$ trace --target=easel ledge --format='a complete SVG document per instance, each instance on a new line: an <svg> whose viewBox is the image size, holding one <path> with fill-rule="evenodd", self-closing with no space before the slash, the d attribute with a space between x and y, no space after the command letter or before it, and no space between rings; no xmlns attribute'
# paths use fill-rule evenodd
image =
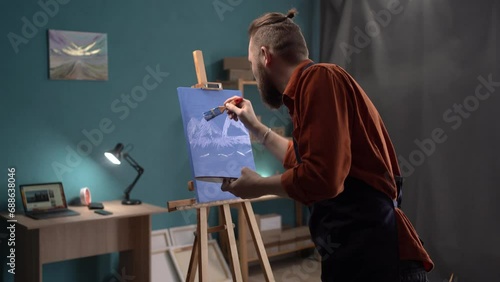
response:
<svg viewBox="0 0 500 282"><path fill-rule="evenodd" d="M273 195L268 195L257 198L249 199L238 199L230 200L218 201L203 203L197 203L195 198L179 200L171 201L167 202L168 211L171 212L175 211L184 210L194 209L207 207L218 206L226 204L236 204L246 202L263 201L265 200L280 199L281 197Z"/></svg>

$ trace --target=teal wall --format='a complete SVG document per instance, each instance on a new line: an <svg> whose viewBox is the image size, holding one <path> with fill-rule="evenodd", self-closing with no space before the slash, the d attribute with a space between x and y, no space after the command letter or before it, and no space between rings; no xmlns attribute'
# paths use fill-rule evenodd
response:
<svg viewBox="0 0 500 282"><path fill-rule="evenodd" d="M57 0L25 1L3 1L0 5L0 123L1 127L0 156L4 173L2 189L6 192L7 167L15 167L17 184L63 180L68 198L76 197L81 187L90 187L94 202L120 199L124 188L134 179L135 171L129 166L111 167L103 157L103 152L115 146L118 141L135 145L131 155L146 169L131 196L155 205L166 206L167 201L194 197L185 187L191 176L176 91L177 86L189 86L195 83L192 50L203 49L209 80L223 79L222 58L228 56L247 56L247 28L252 19L268 11L285 11L292 7L297 7L300 13L296 21L302 28L311 49L311 57L317 58L319 42L317 29L318 21L318 1L291 0L267 1L220 0L212 1L159 1L151 0L131 1L91 0L85 1ZM48 81L47 29L54 29L108 33L109 81ZM44 281L114 281L115 255L102 256L44 265ZM134 87L142 85L148 67L169 74L159 79L157 87L147 93L146 97L133 108L120 101L122 94L129 95ZM194 213L177 213L153 216L153 230L195 223ZM279 212L284 214L284 224L293 224L292 203L288 199L256 204L256 213ZM256 149L255 156L259 172L266 174L281 171L280 164L264 153ZM248 95L265 122L288 123L263 107L255 89L248 89ZM4 281L13 281L5 264L6 240L0 243L1 256L0 261ZM98 131L104 119L112 123L111 129L104 133ZM78 146L84 144L90 145L87 149L88 155L74 153ZM0 211L7 208L6 193L2 192L0 198ZM14 33L23 40L14 47L10 41ZM227 7L224 12L218 13L214 4ZM112 103L119 103L123 110L112 110ZM83 132L94 132L93 143ZM36 24L27 30L26 21ZM5 233L5 225L1 224L0 234ZM215 223L215 213L211 213L211 223ZM38 3L50 3L45 9ZM19 200L16 208L22 209Z"/></svg>

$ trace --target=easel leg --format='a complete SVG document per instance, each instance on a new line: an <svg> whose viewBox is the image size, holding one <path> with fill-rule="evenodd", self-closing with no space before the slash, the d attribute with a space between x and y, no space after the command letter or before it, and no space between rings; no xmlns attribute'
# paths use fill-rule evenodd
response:
<svg viewBox="0 0 500 282"><path fill-rule="evenodd" d="M252 236L262 269L263 269L265 278L267 282L275 281L266 251L265 250L261 235L257 225L256 219L250 202L241 203L247 221L250 228L250 232Z"/></svg>
<svg viewBox="0 0 500 282"><path fill-rule="evenodd" d="M230 261L230 258L231 254L229 249L228 240L226 232L220 232L219 235L219 243L223 254L226 259L226 260ZM224 211L223 206L218 206L218 219L219 225L223 225L225 221L224 220Z"/></svg>
<svg viewBox="0 0 500 282"><path fill-rule="evenodd" d="M208 262L208 236L207 207L203 207L198 209L198 228L197 232L199 253L198 260L199 280L200 282L209 281L207 270Z"/></svg>
<svg viewBox="0 0 500 282"><path fill-rule="evenodd" d="M240 262L243 279L246 282L249 278L248 256L247 241L247 230L248 226L245 217L243 209L243 205L240 203L236 206L238 206L238 228L239 248Z"/></svg>
<svg viewBox="0 0 500 282"><path fill-rule="evenodd" d="M194 282L198 265L199 253L199 245L200 243L198 237L200 237L196 234L194 243L189 264L188 272L186 278L186 282Z"/></svg>
<svg viewBox="0 0 500 282"><path fill-rule="evenodd" d="M226 232L230 253L230 257L231 269L233 277L233 281L238 282L243 282L242 275L240 265L238 258L238 254L234 231L230 210L229 204L225 204L221 207L223 216L223 223L226 227Z"/></svg>

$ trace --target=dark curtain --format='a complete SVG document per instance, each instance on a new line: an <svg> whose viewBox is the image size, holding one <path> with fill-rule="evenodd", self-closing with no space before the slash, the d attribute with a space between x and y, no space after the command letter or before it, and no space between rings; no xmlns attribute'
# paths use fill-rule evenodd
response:
<svg viewBox="0 0 500 282"><path fill-rule="evenodd" d="M355 77L378 108L386 124L397 151L399 161L405 178L403 209L412 221L436 265L430 275L431 281L446 281L453 272L460 282L500 281L500 65L499 48L500 2L493 0L472 1L438 0L391 1L387 0L321 0L321 40L320 61L334 63L343 67Z"/></svg>

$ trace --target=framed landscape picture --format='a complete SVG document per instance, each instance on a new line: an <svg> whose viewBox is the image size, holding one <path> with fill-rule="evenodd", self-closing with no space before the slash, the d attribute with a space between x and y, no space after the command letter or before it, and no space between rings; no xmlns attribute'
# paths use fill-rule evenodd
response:
<svg viewBox="0 0 500 282"><path fill-rule="evenodd" d="M49 40L49 49L50 79L55 80L108 80L108 65L107 34L101 33L96 33L56 30L49 30L48 34Z"/></svg>

